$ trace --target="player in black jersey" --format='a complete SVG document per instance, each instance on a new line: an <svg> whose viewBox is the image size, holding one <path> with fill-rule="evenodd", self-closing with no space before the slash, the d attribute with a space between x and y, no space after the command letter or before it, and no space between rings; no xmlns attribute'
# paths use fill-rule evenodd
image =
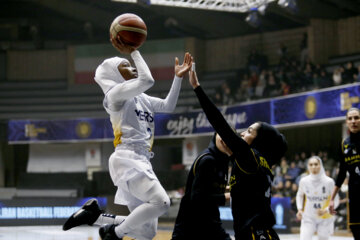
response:
<svg viewBox="0 0 360 240"><path fill-rule="evenodd" d="M218 134L214 134L214 136L210 142L209 146L196 158L190 169L188 176L184 195L181 201L179 210L171 240L193 240L197 239L226 240L231 240L230 236L223 229L220 217L219 206L225 205L226 201L230 201L230 194L225 192L228 181L228 169L230 160L231 152L222 140Z"/></svg>
<svg viewBox="0 0 360 240"><path fill-rule="evenodd" d="M199 83L195 72L191 70L189 80L208 119L213 127L233 153L234 160L230 182L231 201L234 224L235 238L238 240L275 240L280 239L272 227L275 223L275 219L271 207L271 184L273 177L271 170L271 166L279 161L285 153L287 149L287 143L283 135L278 132L274 127L264 122L257 122L253 124L245 131L239 135L231 128L215 105L211 101L204 92Z"/></svg>
<svg viewBox="0 0 360 240"><path fill-rule="evenodd" d="M347 111L346 118L346 122L348 129L351 135L342 141L342 156L340 160L340 170L338 175L336 181L335 187L332 194L330 203L329 208L331 213L335 214L334 205L334 199L346 177L346 172L350 173L349 174L349 192L349 213L350 217L349 224L355 240L360 240L360 110L357 108L351 108Z"/></svg>

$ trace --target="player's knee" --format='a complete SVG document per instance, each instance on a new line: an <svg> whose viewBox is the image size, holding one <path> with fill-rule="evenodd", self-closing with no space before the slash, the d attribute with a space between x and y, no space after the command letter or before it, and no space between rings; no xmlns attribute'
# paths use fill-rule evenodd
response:
<svg viewBox="0 0 360 240"><path fill-rule="evenodd" d="M164 213L169 209L170 205L170 198L168 196L163 194L159 194L152 199L151 204L155 205L162 213Z"/></svg>

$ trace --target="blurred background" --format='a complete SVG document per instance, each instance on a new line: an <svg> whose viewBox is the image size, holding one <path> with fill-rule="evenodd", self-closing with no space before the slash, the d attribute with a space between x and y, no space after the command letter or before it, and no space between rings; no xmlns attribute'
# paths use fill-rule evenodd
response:
<svg viewBox="0 0 360 240"><path fill-rule="evenodd" d="M187 50L195 57L198 74L203 87L215 103L221 108L227 119L240 131L255 121L265 121L275 125L288 138L289 150L280 165L274 167L274 210L278 215L277 230L285 232L295 231L299 224L295 217L296 208L294 200L299 180L305 173L306 160L313 154L322 157L328 175L335 178L337 173L341 141L347 134L344 124L346 109L360 106L360 0L226 0L220 1L136 0L132 1L86 0L2 0L0 7L0 225L60 224L89 197L97 197L104 208L114 213L127 211L113 205L114 187L109 176L107 161L113 151L111 126L102 104L103 93L93 80L95 68L106 58L119 55L109 42L109 27L115 17L125 12L138 14L146 23L148 30L147 40L139 50L148 64L156 81L154 86L145 93L164 98L170 88L174 73L174 57L182 58ZM161 114L156 117L156 126L153 165L155 172L172 199L172 208L160 220L172 222L177 214L177 207L183 193L188 168L197 155L208 145L212 132L189 84L185 78L174 114ZM341 191L342 204L339 209L336 224L337 231L347 230L346 184ZM222 211L224 221L231 230L231 217L226 206Z"/></svg>

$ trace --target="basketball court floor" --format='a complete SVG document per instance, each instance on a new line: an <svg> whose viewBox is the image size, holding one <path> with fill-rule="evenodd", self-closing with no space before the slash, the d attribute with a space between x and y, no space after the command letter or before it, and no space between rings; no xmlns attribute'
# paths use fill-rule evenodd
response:
<svg viewBox="0 0 360 240"><path fill-rule="evenodd" d="M17 227L0 227L0 240L100 240L98 233L98 228L96 227L83 226L72 229L66 232L62 230L61 226L21 226ZM171 232L172 228L169 226L161 226L160 224L158 233L154 239L155 240L167 240L171 239ZM281 240L299 240L299 234L283 234L279 236ZM354 238L350 237L338 236L332 236L329 240L349 240ZM131 240L127 236L124 240ZM317 236L312 239L316 240Z"/></svg>

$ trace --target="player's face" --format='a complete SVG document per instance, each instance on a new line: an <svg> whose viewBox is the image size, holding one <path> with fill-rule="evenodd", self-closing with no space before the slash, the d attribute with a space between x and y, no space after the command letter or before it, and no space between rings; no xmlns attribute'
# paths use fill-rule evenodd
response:
<svg viewBox="0 0 360 240"><path fill-rule="evenodd" d="M124 60L118 65L118 69L120 73L126 81L127 80L132 79L137 77L138 76L136 68L132 67L129 61L128 60Z"/></svg>
<svg viewBox="0 0 360 240"><path fill-rule="evenodd" d="M308 168L310 172L310 173L314 174L318 174L320 171L320 166L321 168L319 160L315 158L310 158L308 164Z"/></svg>
<svg viewBox="0 0 360 240"><path fill-rule="evenodd" d="M254 123L246 130L241 133L241 136L245 142L246 142L250 145L253 142L257 135L257 130L260 126L260 124L258 123Z"/></svg>
<svg viewBox="0 0 360 240"><path fill-rule="evenodd" d="M360 114L357 110L353 110L347 113L346 122L347 126L352 133L356 133L360 131Z"/></svg>

